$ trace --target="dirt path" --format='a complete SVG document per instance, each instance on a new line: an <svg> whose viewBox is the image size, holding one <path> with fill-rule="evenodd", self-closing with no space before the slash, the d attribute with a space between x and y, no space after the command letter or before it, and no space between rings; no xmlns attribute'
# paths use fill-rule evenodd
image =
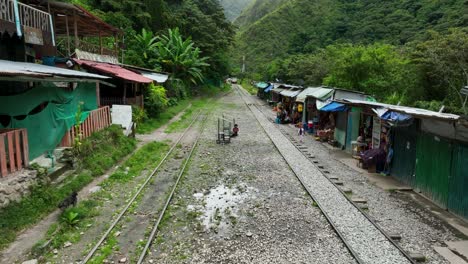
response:
<svg viewBox="0 0 468 264"><path fill-rule="evenodd" d="M0 253L0 263L20 263L28 258L29 253L31 250L40 239L44 237L46 233L53 224L56 223L57 219L60 214L60 210L56 210L42 219L39 223L25 230L18 235L16 240L7 248ZM191 105L189 105L186 109L174 117L166 124L150 134L144 135L137 135L136 137L139 142L137 146L137 150L146 144L153 141L163 141L168 140L173 141L180 136L180 133L175 133L167 134L164 132L170 124L178 121L184 113ZM101 184L110 175L115 172L118 166L127 160L134 153L132 153L117 164L117 166L108 170L105 174L98 178L97 178L79 192L79 200L85 200L91 193L91 191Z"/></svg>
<svg viewBox="0 0 468 264"><path fill-rule="evenodd" d="M139 142L139 146L141 146L148 143L153 141L156 139L159 141L169 140L172 141L176 140L180 135L180 133L165 133L165 132L169 125L180 120L183 115L187 109L191 108L192 106L190 103L184 110L175 116L166 124L149 134L140 134L136 135L136 137Z"/></svg>

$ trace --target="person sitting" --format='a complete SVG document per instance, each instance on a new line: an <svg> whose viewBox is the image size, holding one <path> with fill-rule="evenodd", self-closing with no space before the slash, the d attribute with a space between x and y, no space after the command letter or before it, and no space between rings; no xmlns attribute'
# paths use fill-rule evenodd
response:
<svg viewBox="0 0 468 264"><path fill-rule="evenodd" d="M239 129L237 124L235 124L233 129L231 137L237 137L238 135Z"/></svg>

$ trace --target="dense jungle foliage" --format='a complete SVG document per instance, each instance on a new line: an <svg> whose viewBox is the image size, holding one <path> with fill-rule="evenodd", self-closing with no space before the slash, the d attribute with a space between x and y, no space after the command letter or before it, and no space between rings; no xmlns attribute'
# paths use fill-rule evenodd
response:
<svg viewBox="0 0 468 264"><path fill-rule="evenodd" d="M166 70L168 69L157 61L159 53L153 49L164 35L170 37L169 29L174 30L178 28L177 33L182 41L189 40L193 49L198 49L199 58L206 58L201 61L211 67L200 66L203 82L218 82L228 75L230 70L227 52L235 33L234 28L224 15L223 9L217 0L93 0L71 0L75 3L84 6L110 24L123 30L125 34L125 45L124 63L157 69ZM172 46L173 50L179 48L184 46Z"/></svg>
<svg viewBox="0 0 468 264"><path fill-rule="evenodd" d="M459 92L468 82L468 0L435 1L429 0L406 0L398 1L358 0L354 1L342 0L256 0L235 22L240 28L237 36L236 45L232 52L238 75L243 77L240 71L243 55L246 59L246 70L245 77L258 80L278 80L307 86L326 85L362 91L375 96L382 101L439 110L442 105L447 106L446 111L458 113L466 113L462 106L465 98Z"/></svg>

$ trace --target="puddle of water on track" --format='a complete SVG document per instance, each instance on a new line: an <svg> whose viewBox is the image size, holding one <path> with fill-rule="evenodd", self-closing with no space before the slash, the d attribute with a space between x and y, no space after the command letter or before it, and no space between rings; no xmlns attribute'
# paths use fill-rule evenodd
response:
<svg viewBox="0 0 468 264"><path fill-rule="evenodd" d="M199 193L194 194L193 197L203 202L204 206L198 206L190 205L186 208L190 211L198 211L202 213L200 219L206 231L216 227L218 236L226 235L229 231L231 226L231 218L238 218L239 205L243 203L246 198L252 197L256 190L253 188L244 186L240 187L230 188L224 185L220 185L208 191L207 194Z"/></svg>

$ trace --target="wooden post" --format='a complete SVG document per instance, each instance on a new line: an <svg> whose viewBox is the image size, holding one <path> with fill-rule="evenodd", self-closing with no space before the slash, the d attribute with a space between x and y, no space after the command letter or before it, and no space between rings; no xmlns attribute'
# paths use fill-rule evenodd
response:
<svg viewBox="0 0 468 264"><path fill-rule="evenodd" d="M22 165L22 160L21 153L22 151L20 141L20 137L21 131L19 130L15 130L14 133L15 142L16 152L15 150L16 156L16 163L19 171L20 170L21 170L23 166Z"/></svg>
<svg viewBox="0 0 468 264"><path fill-rule="evenodd" d="M126 84L128 83L124 82L124 91L123 100L123 104L126 105L126 99L127 89L127 85Z"/></svg>
<svg viewBox="0 0 468 264"><path fill-rule="evenodd" d="M116 33L114 33L114 49L115 55L118 61L119 54L118 53L118 34Z"/></svg>
<svg viewBox="0 0 468 264"><path fill-rule="evenodd" d="M73 12L74 22L74 31L75 41L74 39L75 43L75 49L78 49L79 47L79 43L78 30L78 26L77 22L78 24L77 18L76 11Z"/></svg>
<svg viewBox="0 0 468 264"><path fill-rule="evenodd" d="M96 82L96 93L97 99L96 97L97 103L98 108L101 107L100 94L100 83L98 82Z"/></svg>
<svg viewBox="0 0 468 264"><path fill-rule="evenodd" d="M71 55L71 44L70 35L69 26L68 15L65 15L66 30L67 38L67 52L68 52L67 56L70 57Z"/></svg>
<svg viewBox="0 0 468 264"><path fill-rule="evenodd" d="M16 172L15 160L14 151L13 134L13 132L8 132L7 135L9 157L10 167L10 172Z"/></svg>
<svg viewBox="0 0 468 264"><path fill-rule="evenodd" d="M103 54L103 49L102 38L102 34L100 28L99 29L99 48L100 50L99 52L102 56Z"/></svg>
<svg viewBox="0 0 468 264"><path fill-rule="evenodd" d="M29 151L28 138L28 134L26 129L23 129L22 132L23 150L23 155L25 167L28 167L29 165Z"/></svg>
<svg viewBox="0 0 468 264"><path fill-rule="evenodd" d="M5 134L0 134L0 176L4 177L8 174L6 158L5 143Z"/></svg>

